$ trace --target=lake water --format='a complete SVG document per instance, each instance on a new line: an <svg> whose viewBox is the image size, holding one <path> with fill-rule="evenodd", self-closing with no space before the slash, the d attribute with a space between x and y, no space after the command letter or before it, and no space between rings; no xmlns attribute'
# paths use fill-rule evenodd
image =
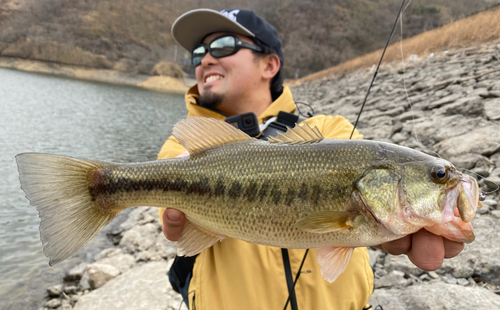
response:
<svg viewBox="0 0 500 310"><path fill-rule="evenodd" d="M48 266L48 260L43 253L38 231L39 220L36 208L30 205L20 188L15 155L24 152L42 152L118 162L133 162L154 160L163 143L170 134L174 123L187 114L183 96L153 92L136 88L73 80L51 76L0 69L0 267L0 309L37 309L47 287L60 281L65 269L77 264L79 260L87 259L109 244L108 240L101 234L73 258L52 268Z"/></svg>

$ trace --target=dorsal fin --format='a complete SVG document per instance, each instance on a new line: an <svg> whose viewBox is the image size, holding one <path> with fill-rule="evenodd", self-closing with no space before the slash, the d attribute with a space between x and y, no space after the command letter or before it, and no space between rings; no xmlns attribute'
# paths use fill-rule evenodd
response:
<svg viewBox="0 0 500 310"><path fill-rule="evenodd" d="M176 123L173 128L173 135L181 144L191 154L215 147L253 139L242 131L222 121L211 118L197 117L190 117Z"/></svg>
<svg viewBox="0 0 500 310"><path fill-rule="evenodd" d="M325 139L315 125L312 129L306 122L302 126L297 125L293 128L289 128L284 134L280 133L275 137L269 137L268 140L271 143L297 144L316 143L321 141Z"/></svg>

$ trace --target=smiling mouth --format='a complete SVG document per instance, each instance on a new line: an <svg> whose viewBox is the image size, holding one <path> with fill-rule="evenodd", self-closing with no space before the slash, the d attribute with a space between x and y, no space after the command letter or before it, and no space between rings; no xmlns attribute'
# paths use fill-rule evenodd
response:
<svg viewBox="0 0 500 310"><path fill-rule="evenodd" d="M204 82L207 83L217 80L220 80L224 78L223 76L219 75L211 75L206 78Z"/></svg>

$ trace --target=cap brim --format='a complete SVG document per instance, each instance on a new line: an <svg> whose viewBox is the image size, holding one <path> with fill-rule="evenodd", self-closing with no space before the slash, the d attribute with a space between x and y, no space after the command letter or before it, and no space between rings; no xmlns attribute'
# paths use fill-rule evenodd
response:
<svg viewBox="0 0 500 310"><path fill-rule="evenodd" d="M176 20L172 26L171 33L177 43L190 52L208 35L215 32L229 32L254 37L254 34L244 27L228 18L215 10L207 9L197 9L185 13Z"/></svg>

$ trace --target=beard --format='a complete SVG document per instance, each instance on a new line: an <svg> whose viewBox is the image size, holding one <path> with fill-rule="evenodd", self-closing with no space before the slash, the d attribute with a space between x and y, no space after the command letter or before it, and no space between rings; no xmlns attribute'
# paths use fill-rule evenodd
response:
<svg viewBox="0 0 500 310"><path fill-rule="evenodd" d="M203 92L204 93L200 94L199 101L199 105L203 107L210 108L215 108L222 103L224 99L224 95L215 93L210 91L210 87L206 87Z"/></svg>

